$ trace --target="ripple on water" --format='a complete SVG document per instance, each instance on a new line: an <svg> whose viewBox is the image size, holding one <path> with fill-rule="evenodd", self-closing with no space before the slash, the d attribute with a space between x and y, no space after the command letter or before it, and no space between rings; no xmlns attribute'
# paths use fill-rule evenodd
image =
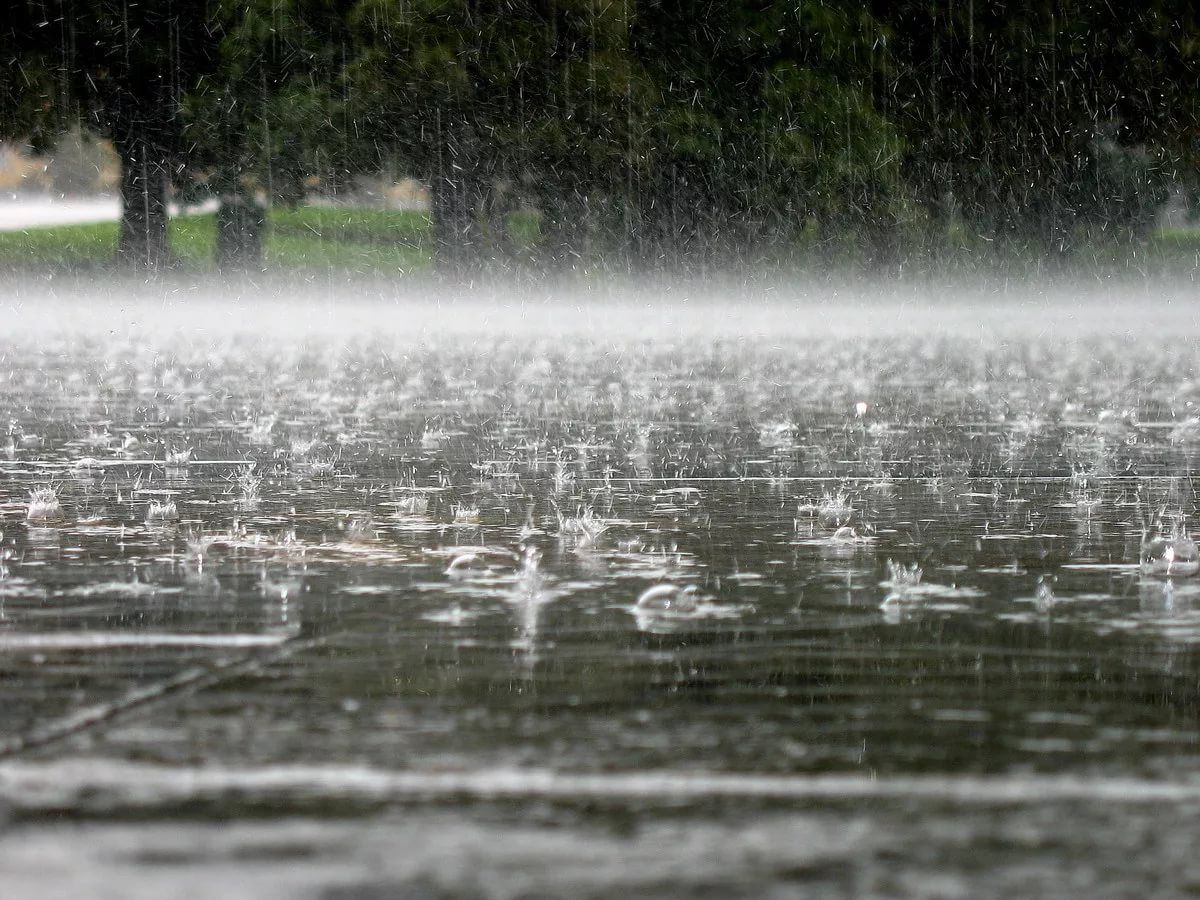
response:
<svg viewBox="0 0 1200 900"><path fill-rule="evenodd" d="M581 769L690 767L758 773L833 768L880 773L1098 769L1141 778L1148 770L1197 774L1200 764L1178 744L1150 740L1155 725L1185 714L1198 671L1196 583L1174 567L1161 578L1137 576L1145 534L1171 535L1184 562L1197 498L1191 480L1192 426L1178 414L1197 393L1182 374L1200 366L1200 349L1185 340L1048 342L889 335L885 340L578 337L515 342L484 334L469 342L432 335L244 339L206 335L104 341L64 336L8 347L1 411L13 424L0 492L0 619L12 642L1 646L21 683L13 719L28 723L51 695L63 706L301 639L317 642L251 684L214 682L167 728L174 706L145 713L158 745L96 729L114 756L186 759L218 750L229 759L340 761L551 759ZM655 585L696 586L687 603L637 603ZM56 515L32 514L36 491L53 489ZM1128 728L1122 741L1100 740L1098 721ZM899 583L887 560L923 574ZM409 717L439 726L371 727ZM532 578L523 553L540 551Z"/></svg>

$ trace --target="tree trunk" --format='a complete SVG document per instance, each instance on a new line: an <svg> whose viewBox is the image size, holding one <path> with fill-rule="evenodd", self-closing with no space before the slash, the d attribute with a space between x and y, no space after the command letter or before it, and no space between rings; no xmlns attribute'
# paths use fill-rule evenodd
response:
<svg viewBox="0 0 1200 900"><path fill-rule="evenodd" d="M127 267L143 270L154 270L169 264L167 190L169 175L169 154L163 143L143 133L121 136L115 142L122 166L121 179L122 216L117 252L118 263Z"/></svg>
<svg viewBox="0 0 1200 900"><path fill-rule="evenodd" d="M223 198L217 214L217 232L216 255L218 267L224 271L261 271L263 266L263 247L267 223L266 212L255 199L238 194Z"/></svg>
<svg viewBox="0 0 1200 900"><path fill-rule="evenodd" d="M479 218L483 186L474 178L460 170L437 174L431 183L430 206L438 267L450 273L458 273L478 266L484 243Z"/></svg>
<svg viewBox="0 0 1200 900"><path fill-rule="evenodd" d="M660 170L647 177L640 191L633 199L633 214L631 242L632 268L642 272L652 273L669 267L674 238L673 227L674 198L672 193L674 165L663 165Z"/></svg>
<svg viewBox="0 0 1200 900"><path fill-rule="evenodd" d="M584 262L587 248L588 212L587 201L573 192L570 185L547 178L547 190L541 200L541 238L539 255L542 263L547 269L560 271L576 269Z"/></svg>

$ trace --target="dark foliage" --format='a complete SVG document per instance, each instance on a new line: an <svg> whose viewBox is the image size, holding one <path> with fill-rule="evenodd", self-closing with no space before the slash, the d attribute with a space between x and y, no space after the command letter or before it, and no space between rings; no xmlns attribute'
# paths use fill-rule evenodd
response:
<svg viewBox="0 0 1200 900"><path fill-rule="evenodd" d="M252 266L262 245L262 203L295 203L310 191L340 192L359 175L380 171L410 174L429 183L435 235L443 263L461 269L496 260L571 267L598 263L645 267L846 256L887 267L908 256L934 257L951 244L981 240L1019 252L1055 257L1081 245L1144 236L1171 185L1196 190L1200 31L1192 4L1171 0L1128 6L1069 0L1022 3L814 0L783 4L752 0L270 0L16 0L0 28L0 125L5 135L43 143L79 122L111 139L123 160L121 257L140 267L164 264L167 197L219 196L228 208L221 218L223 260ZM532 238L513 224L537 221Z"/></svg>

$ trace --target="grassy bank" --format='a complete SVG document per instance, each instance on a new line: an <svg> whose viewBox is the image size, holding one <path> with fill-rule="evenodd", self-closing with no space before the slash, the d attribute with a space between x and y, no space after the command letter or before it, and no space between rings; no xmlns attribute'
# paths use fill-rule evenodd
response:
<svg viewBox="0 0 1200 900"><path fill-rule="evenodd" d="M418 212L314 207L272 210L263 263L270 269L340 269L370 273L399 273L428 268L431 257L428 215ZM32 229L19 232L0 232L0 266L23 268L100 268L112 263L118 235L118 223L97 223ZM213 268L216 228L214 215L180 216L171 220L169 236L172 252L186 270L204 271Z"/></svg>
<svg viewBox="0 0 1200 900"><path fill-rule="evenodd" d="M424 212L338 207L306 207L272 210L264 257L265 268L279 272L336 271L380 276L429 270L434 252L429 217ZM39 228L21 232L0 232L0 268L34 270L105 268L111 265L118 234L116 222ZM1160 231L1145 244L1082 247L1056 262L1056 268L1087 275L1196 274L1200 269L1200 230ZM1018 275L1044 274L1044 262L1008 256L982 242L948 241L944 252L935 260L929 258L906 261L903 271L966 275L998 271ZM203 215L173 218L170 228L171 249L184 271L205 272L214 269L215 216ZM854 245L817 255L798 247L795 261L778 261L782 270L857 269ZM530 248L537 242L537 217L518 212L510 222L510 232L519 247Z"/></svg>

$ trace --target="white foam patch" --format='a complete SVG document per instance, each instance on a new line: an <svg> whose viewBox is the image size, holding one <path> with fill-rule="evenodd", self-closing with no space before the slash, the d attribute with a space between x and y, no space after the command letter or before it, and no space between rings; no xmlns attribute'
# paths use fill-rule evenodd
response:
<svg viewBox="0 0 1200 900"><path fill-rule="evenodd" d="M68 806L77 801L102 797L119 806L144 807L239 795L249 798L350 799L373 802L467 799L492 800L531 798L562 801L601 800L673 803L722 799L864 801L873 800L927 800L969 805L999 805L1080 802L1140 804L1200 802L1200 783L1124 778L1096 778L1072 776L928 776L873 778L856 775L779 776L754 774L651 772L572 774L540 769L492 769L449 772L397 771L341 766L273 766L258 768L180 768L90 759L43 763L18 762L0 763L0 798L18 807Z"/></svg>
<svg viewBox="0 0 1200 900"><path fill-rule="evenodd" d="M157 632L55 632L42 634L34 633L0 633L0 651L53 651L162 647L233 648L250 648L281 645L294 636L285 634L214 634Z"/></svg>

